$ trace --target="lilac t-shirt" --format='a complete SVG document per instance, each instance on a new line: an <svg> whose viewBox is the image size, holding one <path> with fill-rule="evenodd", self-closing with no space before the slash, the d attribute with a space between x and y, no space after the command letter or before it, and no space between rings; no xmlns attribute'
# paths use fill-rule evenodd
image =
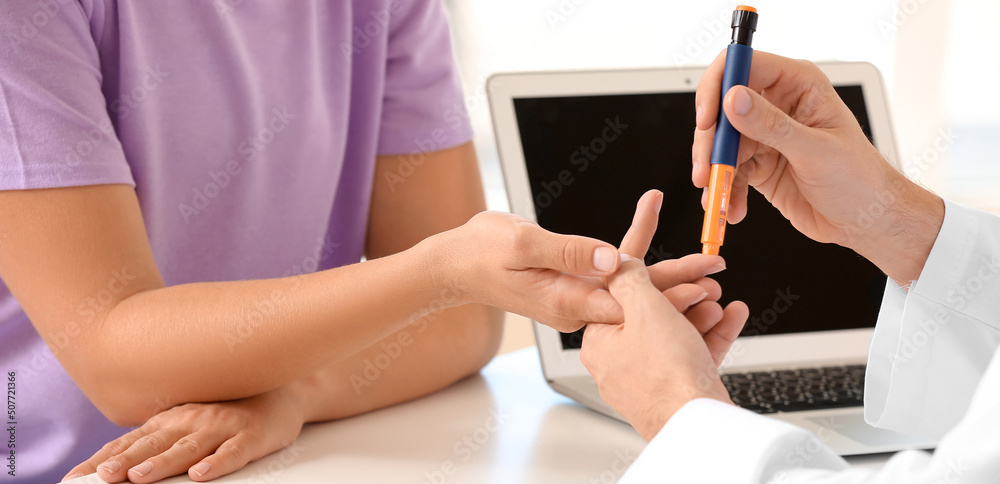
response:
<svg viewBox="0 0 1000 484"><path fill-rule="evenodd" d="M166 284L279 277L351 264L362 258L373 183L396 183L373 171L377 154L416 154L453 147L472 138L453 62L448 27L440 0L301 0L278 2L260 0L118 1L106 0L0 1L0 190L107 184L134 184L154 255ZM55 481L124 430L105 420L69 378L4 285L0 281L0 371L16 373L16 479ZM86 306L103 303L99 294L80 303L79 325L93 324ZM73 344L72 335L61 334L50 345Z"/></svg>

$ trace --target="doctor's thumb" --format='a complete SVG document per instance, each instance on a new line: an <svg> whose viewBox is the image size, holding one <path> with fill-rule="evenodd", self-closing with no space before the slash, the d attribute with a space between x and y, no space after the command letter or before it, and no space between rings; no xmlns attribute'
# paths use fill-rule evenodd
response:
<svg viewBox="0 0 1000 484"><path fill-rule="evenodd" d="M726 115L733 127L745 136L778 150L787 156L794 157L807 153L811 143L809 129L772 104L758 93L744 86L734 86L726 95L723 102Z"/></svg>

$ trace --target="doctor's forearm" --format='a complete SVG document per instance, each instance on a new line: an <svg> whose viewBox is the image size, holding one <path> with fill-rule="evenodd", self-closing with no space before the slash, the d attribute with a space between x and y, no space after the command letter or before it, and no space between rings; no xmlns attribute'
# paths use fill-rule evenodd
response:
<svg viewBox="0 0 1000 484"><path fill-rule="evenodd" d="M897 178L886 182L885 194L886 206L869 210L878 213L869 228L854 239L851 248L880 268L888 276L904 287L919 277L943 224L945 207L942 199L895 172Z"/></svg>

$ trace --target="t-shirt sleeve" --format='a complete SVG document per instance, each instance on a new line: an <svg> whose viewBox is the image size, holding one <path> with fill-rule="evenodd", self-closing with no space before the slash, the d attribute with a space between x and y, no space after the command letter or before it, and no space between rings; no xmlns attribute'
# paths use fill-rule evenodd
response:
<svg viewBox="0 0 1000 484"><path fill-rule="evenodd" d="M448 24L441 0L418 0L410 2L392 2L389 25L385 89L378 148L378 154L403 154L432 152L457 146L471 140L472 133L466 112L459 79L454 61Z"/></svg>
<svg viewBox="0 0 1000 484"><path fill-rule="evenodd" d="M46 2L0 2L0 38L4 45L0 52L0 190L43 188L103 184L135 184L108 113L106 100L102 90L102 77L97 49L92 36L88 19L79 2L55 0Z"/></svg>

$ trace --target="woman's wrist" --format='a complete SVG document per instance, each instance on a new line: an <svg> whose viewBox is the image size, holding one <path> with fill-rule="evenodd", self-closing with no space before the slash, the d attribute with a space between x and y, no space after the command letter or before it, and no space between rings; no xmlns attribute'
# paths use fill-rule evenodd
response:
<svg viewBox="0 0 1000 484"><path fill-rule="evenodd" d="M479 302L470 289L478 276L471 266L476 262L463 254L462 248L470 242L465 240L463 226L436 234L423 240L411 249L423 274L427 277L425 282L431 290L429 302L436 310Z"/></svg>
<svg viewBox="0 0 1000 484"><path fill-rule="evenodd" d="M291 382L272 391L277 399L281 401L283 408L289 409L293 413L297 420L304 424L312 421L317 409L312 407L318 401L314 391L315 385L311 385L309 381L311 377Z"/></svg>

